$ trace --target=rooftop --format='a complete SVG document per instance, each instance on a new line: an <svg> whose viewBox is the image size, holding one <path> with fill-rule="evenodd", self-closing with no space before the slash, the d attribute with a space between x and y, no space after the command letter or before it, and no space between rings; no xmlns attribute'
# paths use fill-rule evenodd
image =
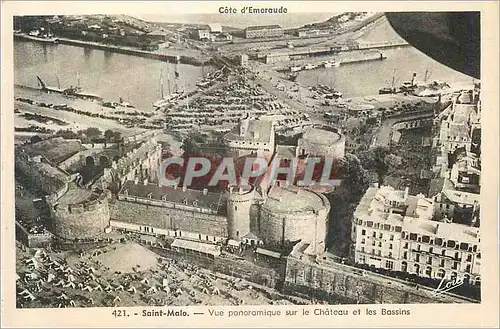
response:
<svg viewBox="0 0 500 329"><path fill-rule="evenodd" d="M435 221L416 219L418 218L410 218L406 217L404 221L403 230L408 232L415 233L422 235L433 236L447 240L453 240L459 242L478 243L480 237L479 228L472 227L455 223L444 223Z"/></svg>
<svg viewBox="0 0 500 329"><path fill-rule="evenodd" d="M82 203L94 200L98 198L98 195L92 191L88 189L78 187L74 183L70 183L68 191L59 199L57 201L59 205L66 205L73 204L73 205Z"/></svg>
<svg viewBox="0 0 500 329"><path fill-rule="evenodd" d="M52 139L44 140L34 144L29 144L23 147L26 153L32 156L42 155L45 157L51 162L56 165L60 163L78 152L85 150L85 148L81 145L80 141L72 140L66 140L61 137L53 138Z"/></svg>
<svg viewBox="0 0 500 329"><path fill-rule="evenodd" d="M281 187L279 186L273 186L268 193L268 197L265 202L264 207L275 212L297 212L318 211L325 208L326 204L325 203L326 199L324 199L318 194L314 192L294 186Z"/></svg>
<svg viewBox="0 0 500 329"><path fill-rule="evenodd" d="M220 252L217 246L216 245L201 243L193 241L183 240L179 239L175 239L173 243L171 245L172 248L179 248L191 250L206 254L209 254L215 256L219 256Z"/></svg>
<svg viewBox="0 0 500 329"><path fill-rule="evenodd" d="M150 198L156 200L163 200L178 204L182 204L199 208L218 210L220 200L222 196L220 193L207 192L205 195L203 191L188 189L184 190L181 188L159 187L158 185L151 183L146 184L133 182L129 180L123 186L119 193L121 195L125 195L143 198L147 199Z"/></svg>
<svg viewBox="0 0 500 329"><path fill-rule="evenodd" d="M251 141L265 143L270 143L271 138L273 123L272 121L264 120L247 120L249 119L241 121L237 129L227 134L226 133L226 138L231 140L242 141ZM240 133L240 129L244 128L244 133L242 136Z"/></svg>
<svg viewBox="0 0 500 329"><path fill-rule="evenodd" d="M302 137L302 138L318 144L321 144L328 145L337 141L340 140L341 136L339 133L322 129L314 128L311 127L306 129Z"/></svg>
<svg viewBox="0 0 500 329"><path fill-rule="evenodd" d="M276 153L278 158L287 158L291 159L296 157L296 146L281 145L277 145L276 148Z"/></svg>
<svg viewBox="0 0 500 329"><path fill-rule="evenodd" d="M276 29L280 29L283 28L279 25L264 25L260 26L250 26L245 29L250 31L253 30Z"/></svg>

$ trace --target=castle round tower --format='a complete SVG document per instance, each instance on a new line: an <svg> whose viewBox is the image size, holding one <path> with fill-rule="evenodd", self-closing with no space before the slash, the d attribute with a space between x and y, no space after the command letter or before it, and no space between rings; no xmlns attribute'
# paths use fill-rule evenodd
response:
<svg viewBox="0 0 500 329"><path fill-rule="evenodd" d="M251 218L250 213L254 200L254 194L255 190L253 186L249 185L244 186L229 186L227 189L227 206L228 228L229 239L239 240L244 236L250 232L250 228Z"/></svg>

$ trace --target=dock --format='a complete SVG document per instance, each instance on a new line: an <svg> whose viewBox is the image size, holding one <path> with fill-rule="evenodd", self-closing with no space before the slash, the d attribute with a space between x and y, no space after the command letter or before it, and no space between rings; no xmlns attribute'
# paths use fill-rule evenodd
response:
<svg viewBox="0 0 500 329"><path fill-rule="evenodd" d="M167 62L175 62L197 66L208 65L212 62L209 57L204 58L200 57L181 55L177 55L143 50L135 48L113 45L105 44L101 43L57 37L57 43L62 44L81 47L94 49L111 52L142 57ZM32 38L26 35L16 35L16 39L38 42L39 41L44 41L37 38ZM47 43L47 41L43 42Z"/></svg>

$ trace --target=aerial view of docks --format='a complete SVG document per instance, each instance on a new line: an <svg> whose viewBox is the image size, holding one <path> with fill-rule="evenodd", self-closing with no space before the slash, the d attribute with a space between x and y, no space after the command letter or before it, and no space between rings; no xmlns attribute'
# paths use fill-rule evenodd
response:
<svg viewBox="0 0 500 329"><path fill-rule="evenodd" d="M420 53L394 32L383 13L332 13L330 18L297 26L265 25L254 26L155 22L127 15L41 16L18 16L14 21L16 184L17 307L53 307L302 304L478 302L480 278L476 263L466 264L465 250L480 264L480 252L474 239L455 239L464 251L462 269L450 256L434 267L405 261L406 251L383 249L365 258L355 231L367 203L402 195L409 208L433 198L430 216L410 212L390 229L402 242L414 233L406 218L437 223L451 232L474 231L478 241L477 192L468 185L479 185L478 173L468 167L467 195L458 201L445 199L448 192L461 187L453 180L455 165L438 162L448 154L443 122L453 120L448 136L462 130L468 158L477 142L480 82L448 68ZM244 155L267 151L273 156L292 157L321 151L342 160L348 173L342 186L322 193L293 187L267 186L262 193L250 186L224 190L178 187L163 195L155 174L161 159L188 154ZM307 227L321 221L327 229L306 233L284 212L282 232L269 223L282 211L288 197L293 199L290 213L316 207ZM443 277L467 281L460 289L435 296L433 291ZM457 202L471 208L469 215L437 212L438 194L442 204ZM238 208L232 203L249 201L247 213ZM460 155L455 155L456 166L461 170ZM465 111L460 105L471 104Z"/></svg>

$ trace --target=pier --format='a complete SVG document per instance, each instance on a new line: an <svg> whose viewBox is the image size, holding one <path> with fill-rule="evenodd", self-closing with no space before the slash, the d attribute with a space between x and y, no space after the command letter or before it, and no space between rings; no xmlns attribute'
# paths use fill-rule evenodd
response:
<svg viewBox="0 0 500 329"><path fill-rule="evenodd" d="M178 60L180 64L186 64L198 66L208 65L212 62L208 57L204 58L192 56L178 55L142 50L133 48L87 41L57 37L57 43L81 47L88 48L117 53L147 58L167 62L174 62ZM40 38L40 40L24 35L16 35L16 38L22 40L48 43Z"/></svg>

